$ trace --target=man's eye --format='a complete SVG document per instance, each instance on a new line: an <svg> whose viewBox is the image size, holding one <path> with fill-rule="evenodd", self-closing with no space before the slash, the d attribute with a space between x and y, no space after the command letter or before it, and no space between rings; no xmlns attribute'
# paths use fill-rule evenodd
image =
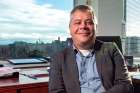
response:
<svg viewBox="0 0 140 93"><path fill-rule="evenodd" d="M74 22L74 24L80 24L80 22Z"/></svg>
<svg viewBox="0 0 140 93"><path fill-rule="evenodd" d="M90 25L94 23L92 21L88 21L87 20L86 24Z"/></svg>

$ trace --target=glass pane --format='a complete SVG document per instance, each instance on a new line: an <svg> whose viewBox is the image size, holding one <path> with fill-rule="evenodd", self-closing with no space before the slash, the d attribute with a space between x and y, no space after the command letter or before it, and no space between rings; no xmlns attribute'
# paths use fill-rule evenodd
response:
<svg viewBox="0 0 140 93"><path fill-rule="evenodd" d="M140 26L140 0L126 0L126 37L127 35L126 42L126 53L127 55L131 55L136 57L140 57L140 29L139 31L140 27L139 24Z"/></svg>
<svg viewBox="0 0 140 93"><path fill-rule="evenodd" d="M68 28L69 22L69 13L73 6L73 0L0 0L0 57L1 59L6 58L22 58L46 56L50 56L54 54L55 52L60 50L66 46L66 41L69 36L69 26Z"/></svg>

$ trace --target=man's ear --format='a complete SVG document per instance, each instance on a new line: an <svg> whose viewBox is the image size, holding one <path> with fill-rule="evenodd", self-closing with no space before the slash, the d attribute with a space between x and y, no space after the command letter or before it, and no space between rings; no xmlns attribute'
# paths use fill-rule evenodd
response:
<svg viewBox="0 0 140 93"><path fill-rule="evenodd" d="M69 24L69 30L70 28L70 22Z"/></svg>
<svg viewBox="0 0 140 93"><path fill-rule="evenodd" d="M95 25L95 33L97 36L98 32L98 27L97 29L98 25L96 23Z"/></svg>
<svg viewBox="0 0 140 93"><path fill-rule="evenodd" d="M69 28L70 30L71 20L70 18L69 24Z"/></svg>

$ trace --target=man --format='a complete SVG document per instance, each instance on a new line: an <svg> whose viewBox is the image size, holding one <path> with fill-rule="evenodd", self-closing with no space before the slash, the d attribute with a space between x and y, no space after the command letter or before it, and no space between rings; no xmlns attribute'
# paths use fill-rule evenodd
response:
<svg viewBox="0 0 140 93"><path fill-rule="evenodd" d="M94 13L91 7L86 5L81 5L77 6L71 11L69 29L70 27L70 33L72 37L73 42L71 47L65 49L61 52L57 54L54 57L51 63L50 77L49 86L49 93L132 93L132 85L130 77L128 75L128 71L122 55L114 43L107 43L97 40L96 39L95 30L96 32L96 24L97 24Z"/></svg>

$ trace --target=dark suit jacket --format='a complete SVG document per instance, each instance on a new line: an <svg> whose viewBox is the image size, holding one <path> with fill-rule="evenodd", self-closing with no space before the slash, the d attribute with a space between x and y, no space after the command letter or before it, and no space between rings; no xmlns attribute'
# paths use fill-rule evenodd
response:
<svg viewBox="0 0 140 93"><path fill-rule="evenodd" d="M97 69L103 85L106 91L105 93L132 93L133 88L132 85L130 77L128 75L128 71L123 57L121 53L118 49L114 43L106 43L96 40L94 46ZM78 68L76 63L75 54L73 48L66 48L61 52L56 55L53 59L51 63L50 77L49 84L49 93L80 93L80 88L78 72Z"/></svg>

